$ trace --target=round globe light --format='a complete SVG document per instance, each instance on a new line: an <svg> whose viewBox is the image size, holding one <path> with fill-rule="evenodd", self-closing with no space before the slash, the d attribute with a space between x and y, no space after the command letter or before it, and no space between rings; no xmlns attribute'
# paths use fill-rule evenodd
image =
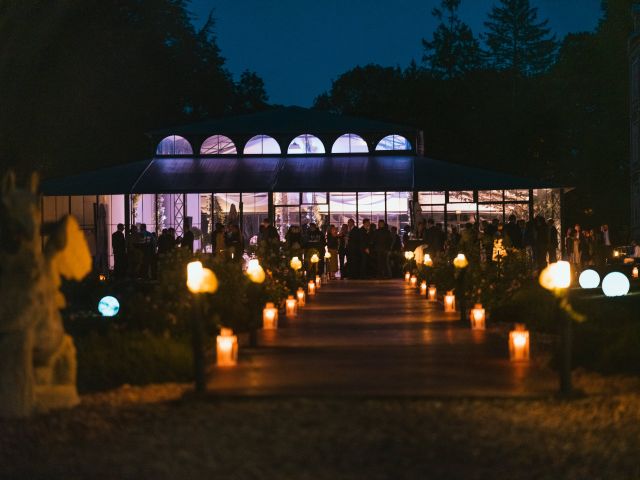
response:
<svg viewBox="0 0 640 480"><path fill-rule="evenodd" d="M98 306L98 310L103 316L108 317L112 317L116 315L119 311L120 307L119 301L115 297L111 296L105 296L99 301Z"/></svg>
<svg viewBox="0 0 640 480"><path fill-rule="evenodd" d="M629 292L630 288L630 283L628 278L623 273L619 272L612 272L606 275L602 283L602 289L604 294L608 297L624 296Z"/></svg>
<svg viewBox="0 0 640 480"><path fill-rule="evenodd" d="M596 271L591 269L587 269L582 272L579 277L579 283L581 288L586 289L590 289L597 288L600 283L600 276Z"/></svg>

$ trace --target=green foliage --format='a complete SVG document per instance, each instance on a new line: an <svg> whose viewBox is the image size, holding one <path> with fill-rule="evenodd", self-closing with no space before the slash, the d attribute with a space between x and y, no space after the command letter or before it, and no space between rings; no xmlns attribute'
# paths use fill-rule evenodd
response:
<svg viewBox="0 0 640 480"><path fill-rule="evenodd" d="M143 332L119 332L113 331L105 335L94 334L73 338L77 349L78 367L78 387L81 393L109 389L125 384L141 385L152 383L179 381L189 381L192 376L192 354L189 341L185 337L177 338L165 337Z"/></svg>

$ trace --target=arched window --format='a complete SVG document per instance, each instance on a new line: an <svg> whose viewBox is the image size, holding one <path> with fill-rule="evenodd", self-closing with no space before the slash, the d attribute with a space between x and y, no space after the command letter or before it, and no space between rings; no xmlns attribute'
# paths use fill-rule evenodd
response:
<svg viewBox="0 0 640 480"><path fill-rule="evenodd" d="M367 153L369 150L366 142L359 135L353 134L344 134L337 139L333 144L331 152L335 154L336 153Z"/></svg>
<svg viewBox="0 0 640 480"><path fill-rule="evenodd" d="M287 152L289 154L324 154L325 150L324 146L320 139L313 135L307 134L303 134L293 139L291 143L289 144Z"/></svg>
<svg viewBox="0 0 640 480"><path fill-rule="evenodd" d="M200 150L200 155L212 155L235 154L237 153L236 146L230 138L222 135L214 135L207 138L203 143Z"/></svg>
<svg viewBox="0 0 640 480"><path fill-rule="evenodd" d="M166 137L162 140L159 143L156 150L156 155L193 155L193 150L189 142L183 137L175 135L171 135Z"/></svg>
<svg viewBox="0 0 640 480"><path fill-rule="evenodd" d="M404 136L398 135L389 135L380 140L376 147L376 151L396 151L411 150L412 148L411 144Z"/></svg>
<svg viewBox="0 0 640 480"><path fill-rule="evenodd" d="M280 147L276 140L270 136L264 135L256 135L250 139L247 143L244 148L244 154L280 154L281 152Z"/></svg>

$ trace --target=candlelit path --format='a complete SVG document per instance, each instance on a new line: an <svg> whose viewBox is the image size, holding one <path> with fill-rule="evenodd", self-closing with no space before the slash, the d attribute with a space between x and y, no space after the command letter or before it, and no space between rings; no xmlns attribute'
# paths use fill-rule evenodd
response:
<svg viewBox="0 0 640 480"><path fill-rule="evenodd" d="M259 331L259 348L241 348L240 363L236 368L210 368L209 390L214 394L263 395L330 395L526 396L545 395L556 391L556 379L553 373L534 363L520 365L509 362L506 335L492 328L484 332L474 332L459 320L460 314L444 314L441 304L429 303L399 280L379 281L337 281L322 286L317 296L310 301L295 320L280 319L280 328L275 331Z"/></svg>

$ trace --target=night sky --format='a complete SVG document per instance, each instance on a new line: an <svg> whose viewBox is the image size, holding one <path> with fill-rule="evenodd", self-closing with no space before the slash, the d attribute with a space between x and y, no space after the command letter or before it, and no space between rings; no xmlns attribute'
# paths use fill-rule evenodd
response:
<svg viewBox="0 0 640 480"><path fill-rule="evenodd" d="M431 14L433 7L439 4L441 0L397 0L384 2L368 0L279 0L275 2L260 0L191 0L195 25L200 26L212 8L217 22L216 31L220 48L230 70L236 77L245 69L254 70L264 79L270 102L287 105L311 106L315 96L329 88L333 79L353 66L375 63L385 66L406 66L413 58L420 63L422 56L421 38L429 38L436 24ZM595 29L601 15L600 0L531 0L539 9L539 18L548 18L552 28L560 39L567 33ZM484 20L495 0L462 0L461 15L476 34L482 30Z"/></svg>

